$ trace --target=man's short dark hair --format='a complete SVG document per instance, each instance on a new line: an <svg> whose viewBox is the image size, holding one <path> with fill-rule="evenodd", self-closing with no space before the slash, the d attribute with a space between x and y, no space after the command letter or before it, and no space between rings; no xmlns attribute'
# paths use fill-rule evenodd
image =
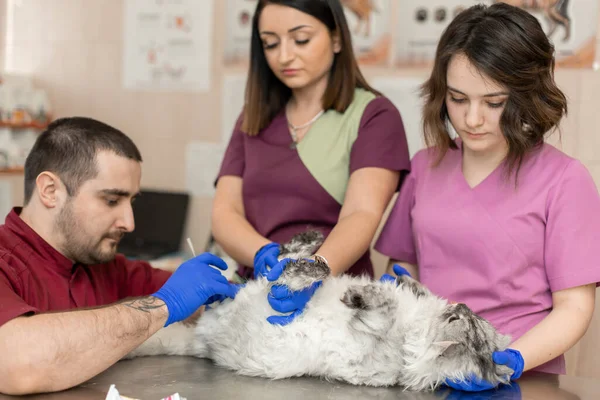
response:
<svg viewBox="0 0 600 400"><path fill-rule="evenodd" d="M24 204L27 205L33 193L38 175L46 170L57 175L65 185L69 195L74 196L85 181L95 178L98 173L96 161L96 155L101 151L110 151L120 156L140 162L142 158L138 149L131 139L119 130L99 121L84 117L60 118L50 124L44 132L38 137L25 162L24 171L25 178L24 187Z"/></svg>

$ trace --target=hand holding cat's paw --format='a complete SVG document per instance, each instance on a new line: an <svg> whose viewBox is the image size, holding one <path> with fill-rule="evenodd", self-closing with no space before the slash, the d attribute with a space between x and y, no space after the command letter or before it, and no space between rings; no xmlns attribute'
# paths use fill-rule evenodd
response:
<svg viewBox="0 0 600 400"><path fill-rule="evenodd" d="M330 270L326 262L318 259L304 258L283 258L267 273L266 277L269 282L275 282L280 283L272 287L268 296L268 302L274 310L283 313L290 313L289 315L279 316L271 316L266 319L269 323L277 325L287 325L303 312L308 302L312 297L317 289L322 285L323 280L330 274ZM284 249L285 255L290 253Z"/></svg>
<svg viewBox="0 0 600 400"><path fill-rule="evenodd" d="M467 377L461 381L456 381L449 379L445 381L445 385L454 389L457 390L472 392L475 392L493 389L498 385L479 378L473 375Z"/></svg>
<svg viewBox="0 0 600 400"><path fill-rule="evenodd" d="M512 381L516 380L520 378L523 372L524 368L524 360L521 354L518 350L512 349L509 348L503 351L498 351L493 353L492 356L493 361L497 364L506 366L514 371L511 376Z"/></svg>
<svg viewBox="0 0 600 400"><path fill-rule="evenodd" d="M380 282L395 282L396 280L397 279L393 276L389 274L384 274L379 278Z"/></svg>
<svg viewBox="0 0 600 400"><path fill-rule="evenodd" d="M254 257L254 278L257 279L258 277L265 276L269 273L269 270L273 268L278 262L278 257L280 253L280 245L274 242L265 245L259 249L256 253Z"/></svg>
<svg viewBox="0 0 600 400"><path fill-rule="evenodd" d="M299 291L310 286L316 282L322 281L330 275L330 270L327 264L322 261L309 258L301 258L297 259L291 258L283 258L271 269L267 275L267 280L282 286L285 285L292 291Z"/></svg>
<svg viewBox="0 0 600 400"><path fill-rule="evenodd" d="M285 270L287 265L290 261L294 260L290 258L283 258L283 259L277 262L265 275L268 281L273 282L279 279Z"/></svg>
<svg viewBox="0 0 600 400"><path fill-rule="evenodd" d="M312 297L317 289L322 285L322 281L319 281L312 284L311 286L299 291L291 291L285 286L273 286L268 296L268 302L275 311L282 313L287 313L291 312L291 314L284 316L271 316L267 318L268 322L275 325L286 325L293 321L296 317L302 313L308 302Z"/></svg>
<svg viewBox="0 0 600 400"><path fill-rule="evenodd" d="M510 378L513 381L519 378L523 372L524 366L524 361L522 355L518 350L511 349L507 349L503 351L493 352L492 357L493 361L498 365L502 365L506 366L514 371ZM454 389L466 391L481 391L495 388L497 384L489 382L473 375L461 381L446 380L445 384Z"/></svg>
<svg viewBox="0 0 600 400"><path fill-rule="evenodd" d="M389 274L384 274L380 279L381 282L395 282L397 277L405 275L411 277L411 274L404 268L398 264L394 264L393 266L393 270L396 275L396 277L393 276Z"/></svg>
<svg viewBox="0 0 600 400"><path fill-rule="evenodd" d="M410 277L412 277L410 273L405 268L398 264L394 264L393 266L393 270L397 277L403 276L406 275Z"/></svg>
<svg viewBox="0 0 600 400"><path fill-rule="evenodd" d="M500 386L494 389L491 393L487 391L473 392L454 390L448 393L444 400L478 400L501 399L521 399L522 394L518 383L511 383L513 384ZM438 392L441 394L446 394L445 392Z"/></svg>

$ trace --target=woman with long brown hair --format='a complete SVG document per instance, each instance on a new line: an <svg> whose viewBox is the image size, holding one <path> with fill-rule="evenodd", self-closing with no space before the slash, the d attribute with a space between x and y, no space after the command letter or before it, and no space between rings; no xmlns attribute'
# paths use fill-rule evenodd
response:
<svg viewBox="0 0 600 400"><path fill-rule="evenodd" d="M428 147L414 156L409 174L375 248L392 259L390 265L400 264L435 293L456 302L464 303L502 332L512 336L513 342L508 350L494 353L494 362L512 367L515 380L525 371L531 369L551 373L565 373L564 353L583 336L592 317L596 286L599 281L598 254L600 247L600 197L590 174L582 164L544 141L545 135L556 128L567 111L567 100L554 81L554 49L534 16L516 7L498 3L489 7L478 5L462 11L449 25L440 39L431 76L423 85L424 105L424 132ZM447 382L451 387L467 390L489 389L491 384L468 376L463 382ZM457 346L455 351L477 351Z"/></svg>
<svg viewBox="0 0 600 400"><path fill-rule="evenodd" d="M275 274L281 267L273 271L279 252L279 244L310 228L319 230L327 237L315 256L328 263L333 275L348 274L373 276L369 247L388 203L399 185L402 172L409 169L410 161L401 116L391 102L369 86L358 67L342 5L339 0L260 0L253 18L249 71L244 109L235 127L218 176L212 218L213 235L222 248L242 266L237 270L242 279ZM290 294L285 287L272 289L269 302L276 311L293 314L269 318L272 323L286 324L299 314L317 286L306 291Z"/></svg>

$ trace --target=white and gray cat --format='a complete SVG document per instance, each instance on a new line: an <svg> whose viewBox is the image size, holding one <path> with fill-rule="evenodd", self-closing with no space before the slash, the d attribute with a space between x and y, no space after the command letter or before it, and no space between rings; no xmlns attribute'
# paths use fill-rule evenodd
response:
<svg viewBox="0 0 600 400"><path fill-rule="evenodd" d="M311 256L324 239L319 232L311 231L296 236L281 248L280 258L288 257L301 259L289 263L279 280L272 283L264 279L249 282L239 292L234 300L228 299L209 308L194 326L178 323L162 329L127 357L165 354L193 356L212 359L218 365L245 375L278 379L304 375L344 381L359 385L384 386L400 385L412 390L433 390L448 378L461 379L472 373L491 382L507 383L512 372L511 368L494 364L491 357L493 351L506 349L510 341L509 337L499 334L490 323L475 314L464 304L452 304L436 296L409 276L399 276L395 282L374 281L367 277L331 276L327 265L318 261L309 262L301 258ZM315 293L302 314L286 326L271 325L265 318L275 313L268 303L267 294L273 284L286 285L292 290L300 290L321 279L324 283Z"/></svg>

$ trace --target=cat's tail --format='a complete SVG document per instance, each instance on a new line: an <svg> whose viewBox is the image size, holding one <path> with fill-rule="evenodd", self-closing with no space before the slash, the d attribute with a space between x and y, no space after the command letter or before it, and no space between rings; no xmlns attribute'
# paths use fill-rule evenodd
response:
<svg viewBox="0 0 600 400"><path fill-rule="evenodd" d="M195 324L192 325L180 322L171 325L158 331L139 346L124 357L122 358L127 359L144 356L167 355L194 355L198 356L198 350L194 345L194 340Z"/></svg>

